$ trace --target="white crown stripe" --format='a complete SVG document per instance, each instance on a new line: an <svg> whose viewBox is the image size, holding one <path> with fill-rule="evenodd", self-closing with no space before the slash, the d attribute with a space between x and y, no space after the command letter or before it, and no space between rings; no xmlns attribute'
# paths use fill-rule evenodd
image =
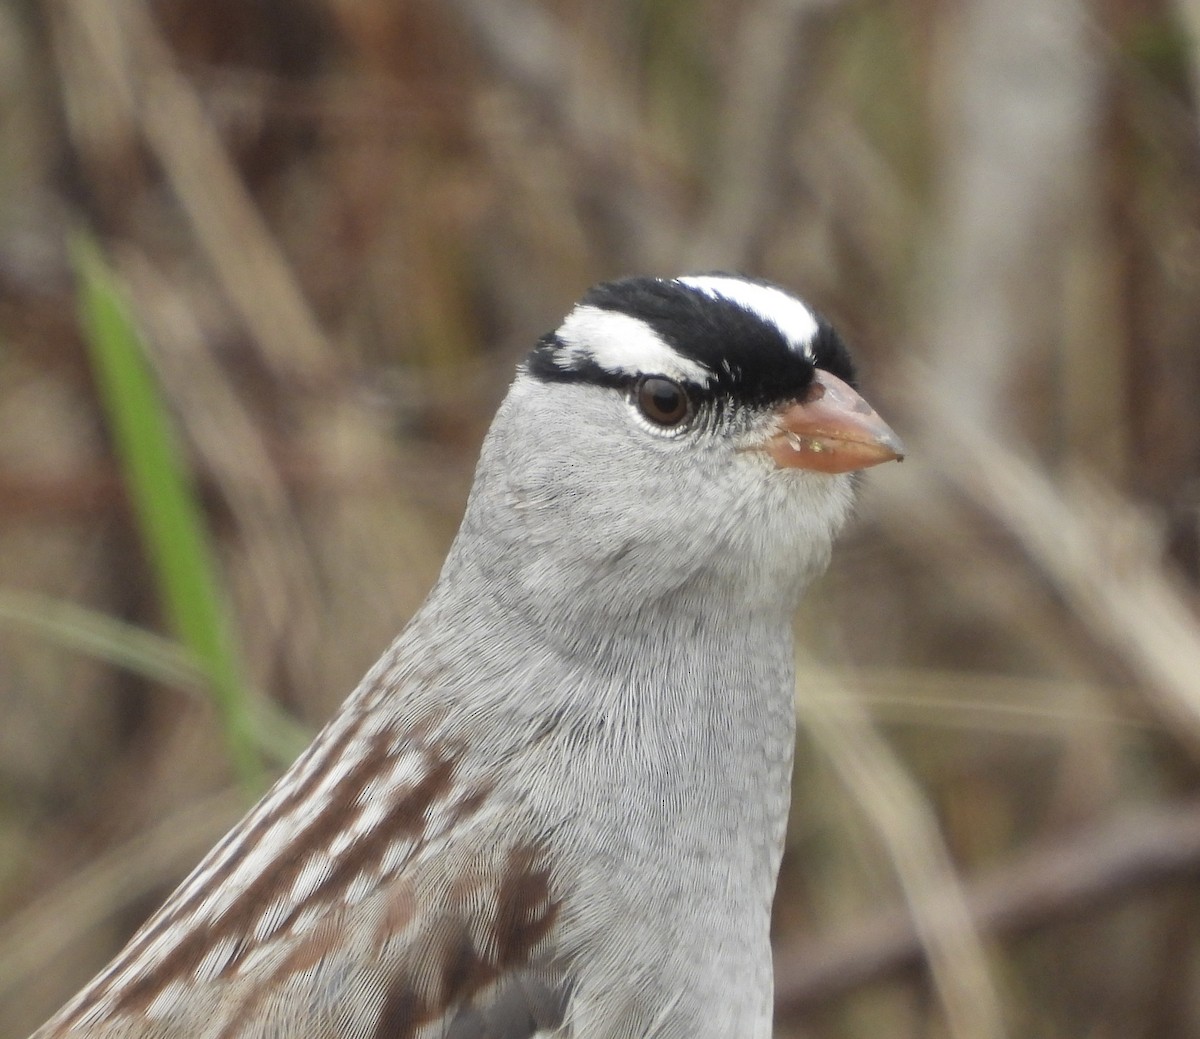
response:
<svg viewBox="0 0 1200 1039"><path fill-rule="evenodd" d="M675 278L678 283L698 290L713 298L720 298L736 305L775 326L786 339L793 351L812 361L812 344L819 330L815 315L804 303L780 289L732 277L701 275Z"/></svg>
<svg viewBox="0 0 1200 1039"><path fill-rule="evenodd" d="M564 367L569 367L582 361L591 361L610 372L634 376L643 374L664 376L703 385L711 380L712 374L704 365L679 353L645 322L629 315L592 306L577 306L566 318L556 334L564 348Z"/></svg>

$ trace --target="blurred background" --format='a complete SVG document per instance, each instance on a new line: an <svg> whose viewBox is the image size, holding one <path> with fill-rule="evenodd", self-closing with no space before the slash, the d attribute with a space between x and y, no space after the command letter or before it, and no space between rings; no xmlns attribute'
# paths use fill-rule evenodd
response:
<svg viewBox="0 0 1200 1039"><path fill-rule="evenodd" d="M777 910L778 1034L790 1037L1187 1037L1200 1035L1200 661L1200 137L1200 3L1188 0L4 0L0 5L0 1035L23 1037L97 970L339 703L423 598L457 525L481 437L519 358L591 282L624 274L734 268L768 277L804 294L841 328L861 361L864 392L909 444L909 460L869 472L856 522L802 616L796 797Z"/></svg>

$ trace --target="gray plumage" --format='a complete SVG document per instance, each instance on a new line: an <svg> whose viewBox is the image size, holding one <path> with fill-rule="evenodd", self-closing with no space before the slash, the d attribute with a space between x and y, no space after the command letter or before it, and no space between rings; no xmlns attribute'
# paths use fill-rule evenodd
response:
<svg viewBox="0 0 1200 1039"><path fill-rule="evenodd" d="M783 409L839 389L851 376L844 348L824 323L782 291L737 278L622 282L596 289L523 365L486 438L464 520L436 586L414 619L301 759L198 868L107 969L34 1039L418 1039L526 1039L535 1035L596 1039L765 1039L771 1032L772 982L768 923L787 817L794 736L792 616L802 591L823 568L853 500L850 470L900 455L897 442L879 422L868 458L840 459L842 440L811 423L780 433ZM686 418L674 420L675 389L686 403Z"/></svg>

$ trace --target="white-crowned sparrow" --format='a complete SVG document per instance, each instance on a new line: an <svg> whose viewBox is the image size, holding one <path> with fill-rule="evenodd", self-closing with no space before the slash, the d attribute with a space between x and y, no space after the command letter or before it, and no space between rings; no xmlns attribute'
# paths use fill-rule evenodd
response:
<svg viewBox="0 0 1200 1039"><path fill-rule="evenodd" d="M824 567L852 501L853 471L902 455L897 438L852 388L851 360L833 329L796 298L766 283L720 274L672 279L635 278L594 287L523 363L486 439L465 516L438 582L417 615L301 758L217 846L104 971L35 1035L37 1039L520 1039L524 1037L750 1039L771 1033L772 981L768 926L788 807L794 733L792 613L804 588Z"/></svg>

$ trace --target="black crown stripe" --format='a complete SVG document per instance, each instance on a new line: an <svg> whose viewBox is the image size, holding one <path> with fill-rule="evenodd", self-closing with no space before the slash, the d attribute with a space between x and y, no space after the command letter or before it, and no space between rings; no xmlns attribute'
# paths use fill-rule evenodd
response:
<svg viewBox="0 0 1200 1039"><path fill-rule="evenodd" d="M727 299L675 281L640 277L598 284L580 300L579 305L621 313L643 321L681 356L695 361L715 374L709 384L691 387L702 396L761 406L799 397L812 382L815 367L825 370L854 385L854 367L844 343L832 326L817 314L817 332L809 346L813 360L793 348L779 328L773 323ZM639 376L609 370L579 352L569 358L556 332L544 335L522 365L525 372L547 382L579 382L619 388L631 385Z"/></svg>

